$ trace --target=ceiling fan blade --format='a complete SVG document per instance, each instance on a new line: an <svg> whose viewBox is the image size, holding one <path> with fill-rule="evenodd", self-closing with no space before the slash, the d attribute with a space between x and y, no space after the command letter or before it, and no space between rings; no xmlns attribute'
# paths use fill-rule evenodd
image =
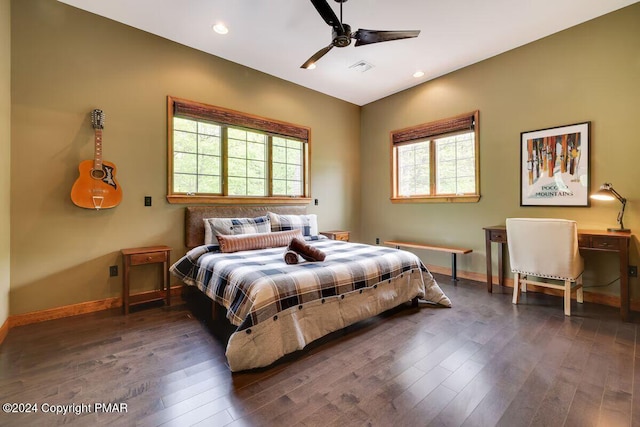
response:
<svg viewBox="0 0 640 427"><path fill-rule="evenodd" d="M301 68L306 69L317 62L317 61L327 53L333 48L333 44L321 49L317 52L304 63L301 67Z"/></svg>
<svg viewBox="0 0 640 427"><path fill-rule="evenodd" d="M420 30L394 31L384 31L361 29L359 29L353 36L356 41L355 46L365 45L375 43L416 37L420 34Z"/></svg>
<svg viewBox="0 0 640 427"><path fill-rule="evenodd" d="M311 2L314 6L318 12L328 25L332 26L335 30L339 32L343 31L342 24L333 10L328 4L327 0L311 0Z"/></svg>

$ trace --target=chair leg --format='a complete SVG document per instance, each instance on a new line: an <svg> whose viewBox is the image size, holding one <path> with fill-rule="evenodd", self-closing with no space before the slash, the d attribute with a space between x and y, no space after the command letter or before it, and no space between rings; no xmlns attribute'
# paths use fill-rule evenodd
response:
<svg viewBox="0 0 640 427"><path fill-rule="evenodd" d="M518 304L519 300L521 286L520 285L520 276L518 273L514 273L514 279L513 294L512 303L514 304Z"/></svg>
<svg viewBox="0 0 640 427"><path fill-rule="evenodd" d="M577 293L577 302L579 303L583 303L583 284L582 275L578 277L577 282L578 286Z"/></svg>
<svg viewBox="0 0 640 427"><path fill-rule="evenodd" d="M571 312L571 281L567 280L565 281L564 298L564 311L566 316L570 316L571 315L570 310Z"/></svg>

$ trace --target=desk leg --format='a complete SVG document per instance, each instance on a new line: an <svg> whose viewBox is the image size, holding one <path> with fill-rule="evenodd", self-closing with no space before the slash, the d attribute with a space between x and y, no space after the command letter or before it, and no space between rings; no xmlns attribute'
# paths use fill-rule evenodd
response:
<svg viewBox="0 0 640 427"><path fill-rule="evenodd" d="M499 268L498 275L498 284L503 287L505 283L504 280L503 261L503 257L504 243L500 242L498 244L498 270Z"/></svg>
<svg viewBox="0 0 640 427"><path fill-rule="evenodd" d="M630 313L630 295L629 290L628 267L629 260L628 259L628 239L619 239L620 251L619 250L620 262L620 307L621 317L623 321L629 321Z"/></svg>
<svg viewBox="0 0 640 427"><path fill-rule="evenodd" d="M485 230L486 257L487 282L487 290L490 294L492 291L492 266L491 243L491 234L490 230Z"/></svg>

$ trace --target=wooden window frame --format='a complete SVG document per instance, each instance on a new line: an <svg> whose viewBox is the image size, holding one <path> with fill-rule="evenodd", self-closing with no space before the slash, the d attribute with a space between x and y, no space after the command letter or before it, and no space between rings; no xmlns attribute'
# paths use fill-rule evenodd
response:
<svg viewBox="0 0 640 427"><path fill-rule="evenodd" d="M224 108L168 96L167 101L167 134L168 146L167 201L172 204L276 204L280 205L293 204L307 204L311 203L310 188L310 163L311 151L310 128L285 122L248 114ZM226 132L226 126L242 128L267 134L268 138L267 158L268 166L267 175L269 195L272 191L271 156L272 156L271 137L276 136L300 140L303 142L302 178L303 196L226 196L227 180L226 173L223 169L222 183L223 195L181 193L173 191L174 170L173 165L174 152L173 139L174 132L173 125L174 116L190 119L206 121L223 126L223 132Z"/></svg>
<svg viewBox="0 0 640 427"><path fill-rule="evenodd" d="M480 201L480 171L479 148L479 110L452 117L390 132L391 189L391 203L472 203ZM456 135L470 130L464 130L464 126L468 126L468 122L472 125L466 129L472 129L474 133L475 167L475 194L449 194L435 195L435 187L436 170L435 163L435 145L432 141L443 137ZM420 142L430 140L430 195L404 196L399 195L398 159L397 148L402 145Z"/></svg>

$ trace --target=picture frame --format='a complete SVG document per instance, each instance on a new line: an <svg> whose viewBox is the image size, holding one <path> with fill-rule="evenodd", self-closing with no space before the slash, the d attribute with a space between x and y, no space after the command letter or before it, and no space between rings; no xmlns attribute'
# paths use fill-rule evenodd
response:
<svg viewBox="0 0 640 427"><path fill-rule="evenodd" d="M590 186L590 121L576 124L555 127L531 131L521 132L520 145L520 206L562 206L585 207L590 206L589 192Z"/></svg>

